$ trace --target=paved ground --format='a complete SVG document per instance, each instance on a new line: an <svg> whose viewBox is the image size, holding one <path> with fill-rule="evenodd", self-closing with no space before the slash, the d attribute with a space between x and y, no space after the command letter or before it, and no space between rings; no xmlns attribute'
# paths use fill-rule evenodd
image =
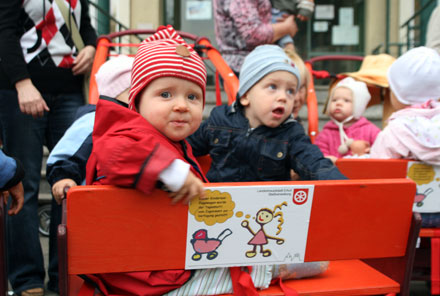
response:
<svg viewBox="0 0 440 296"><path fill-rule="evenodd" d="M430 291L429 286L425 283L427 282L419 281L413 281L411 287L411 291L410 296L425 296L430 295ZM47 269L48 247L48 238L46 237L41 236L40 240L43 248L43 252L45 257L45 261L46 271ZM46 291L45 296L58 296L58 294L48 291Z"/></svg>

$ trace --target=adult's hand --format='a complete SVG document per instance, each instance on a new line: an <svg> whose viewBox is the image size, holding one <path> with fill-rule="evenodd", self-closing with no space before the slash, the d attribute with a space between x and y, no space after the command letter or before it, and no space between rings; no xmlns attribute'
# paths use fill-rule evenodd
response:
<svg viewBox="0 0 440 296"><path fill-rule="evenodd" d="M87 46L86 46L79 52L77 57L73 63L72 71L74 75L79 75L84 74L90 70L93 64L94 56L96 51L94 47L90 45L89 45Z"/></svg>
<svg viewBox="0 0 440 296"><path fill-rule="evenodd" d="M50 110L37 88L33 85L32 81L28 78L16 82L15 86L17 91L18 97L18 101L21 112L25 114L31 115L35 118L44 116L44 111L50 111Z"/></svg>
<svg viewBox="0 0 440 296"><path fill-rule="evenodd" d="M22 182L21 182L16 185L12 187L7 191L5 191L1 194L3 195L4 203L7 204L7 200L10 194L12 198L12 202L9 211L8 209L8 214L12 216L12 215L16 215L23 207L24 203L24 191L23 187Z"/></svg>
<svg viewBox="0 0 440 296"><path fill-rule="evenodd" d="M307 21L309 18L306 16L299 14L298 13L297 18L301 21Z"/></svg>

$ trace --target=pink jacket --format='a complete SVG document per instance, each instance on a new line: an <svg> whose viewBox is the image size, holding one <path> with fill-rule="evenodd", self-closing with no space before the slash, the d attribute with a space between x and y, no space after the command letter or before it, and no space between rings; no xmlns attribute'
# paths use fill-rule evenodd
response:
<svg viewBox="0 0 440 296"><path fill-rule="evenodd" d="M351 155L351 150L346 154L342 155L338 153L338 148L341 144L338 126L331 120L324 125L323 129L316 138L315 143L320 149L325 156L335 156L339 158L345 155ZM369 121L364 117L360 117L356 122L349 127L344 127L344 131L349 138L356 140L364 140L368 142L372 145L380 131L378 127Z"/></svg>
<svg viewBox="0 0 440 296"><path fill-rule="evenodd" d="M440 165L440 102L428 101L421 105L414 105L396 112L391 115L387 126L378 136L376 141L371 148L370 154L371 158L402 158L419 160L432 165Z"/></svg>

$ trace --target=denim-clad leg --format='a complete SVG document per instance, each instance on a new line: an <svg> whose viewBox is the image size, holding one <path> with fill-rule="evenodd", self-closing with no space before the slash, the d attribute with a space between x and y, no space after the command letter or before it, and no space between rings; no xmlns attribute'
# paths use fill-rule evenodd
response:
<svg viewBox="0 0 440 296"><path fill-rule="evenodd" d="M73 123L78 107L85 103L82 94L64 94L51 98L50 105L51 111L48 118L48 127L46 137L47 148L51 151L56 144L63 135L67 128ZM57 234L57 230L58 226L61 222L61 206L58 205L53 197L51 204L51 220L49 238L49 258L48 277L49 275L48 289L52 291L59 292L58 279L59 281L58 272Z"/></svg>
<svg viewBox="0 0 440 296"><path fill-rule="evenodd" d="M38 208L38 194L41 175L42 149L45 140L51 149L54 144L62 135L72 121L78 106L84 103L81 95L65 97L65 101L61 102L50 95L43 95L51 111L42 117L35 119L20 112L18 105L16 91L0 90L0 121L5 152L9 155L19 158L23 163L26 173L23 183L25 194L25 203L23 208L17 216L7 217L7 240L8 276L14 291L18 294L30 288L43 287L45 274L43 257L39 237L38 229L39 221L37 212ZM52 255L56 255L56 250L52 249Z"/></svg>
<svg viewBox="0 0 440 296"><path fill-rule="evenodd" d="M40 178L44 133L47 117L35 119L28 115L21 113L18 104L16 91L1 90L0 95L0 119L2 127L2 136L5 152L9 155L19 158L23 164L26 172L23 182L25 203L22 210L15 216L7 216L6 220L8 271L8 276L12 286L16 293L32 288L43 287L45 275L43 257L39 239L38 227L39 221L37 213L38 207L38 194Z"/></svg>

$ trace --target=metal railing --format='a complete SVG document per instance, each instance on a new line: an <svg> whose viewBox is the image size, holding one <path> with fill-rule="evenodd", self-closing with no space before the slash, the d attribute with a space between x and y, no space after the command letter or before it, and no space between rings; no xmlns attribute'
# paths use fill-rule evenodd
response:
<svg viewBox="0 0 440 296"><path fill-rule="evenodd" d="M405 35L406 39L402 42L390 42L390 38L389 34L390 30L389 18L390 12L390 0L386 0L386 13L387 17L386 26L386 33L385 42L378 45L372 52L374 54L379 54L383 48L385 53L390 53L390 47L396 47L398 55L401 55L404 48L408 50L415 47L420 46L425 44L425 38L423 30L422 32L421 20L422 14L432 7L438 0L429 0L406 21L400 26L399 30L406 30Z"/></svg>
<svg viewBox="0 0 440 296"><path fill-rule="evenodd" d="M109 13L108 7L104 7L100 6L98 0L87 0L88 4L95 9L96 9L97 13L93 18L97 26L98 35L105 35L110 33L110 31L118 32L132 29L121 22ZM120 43L136 43L140 42L146 38L138 34L134 34L130 36L122 36L115 39L115 42ZM116 50L119 54L121 49L119 46Z"/></svg>

